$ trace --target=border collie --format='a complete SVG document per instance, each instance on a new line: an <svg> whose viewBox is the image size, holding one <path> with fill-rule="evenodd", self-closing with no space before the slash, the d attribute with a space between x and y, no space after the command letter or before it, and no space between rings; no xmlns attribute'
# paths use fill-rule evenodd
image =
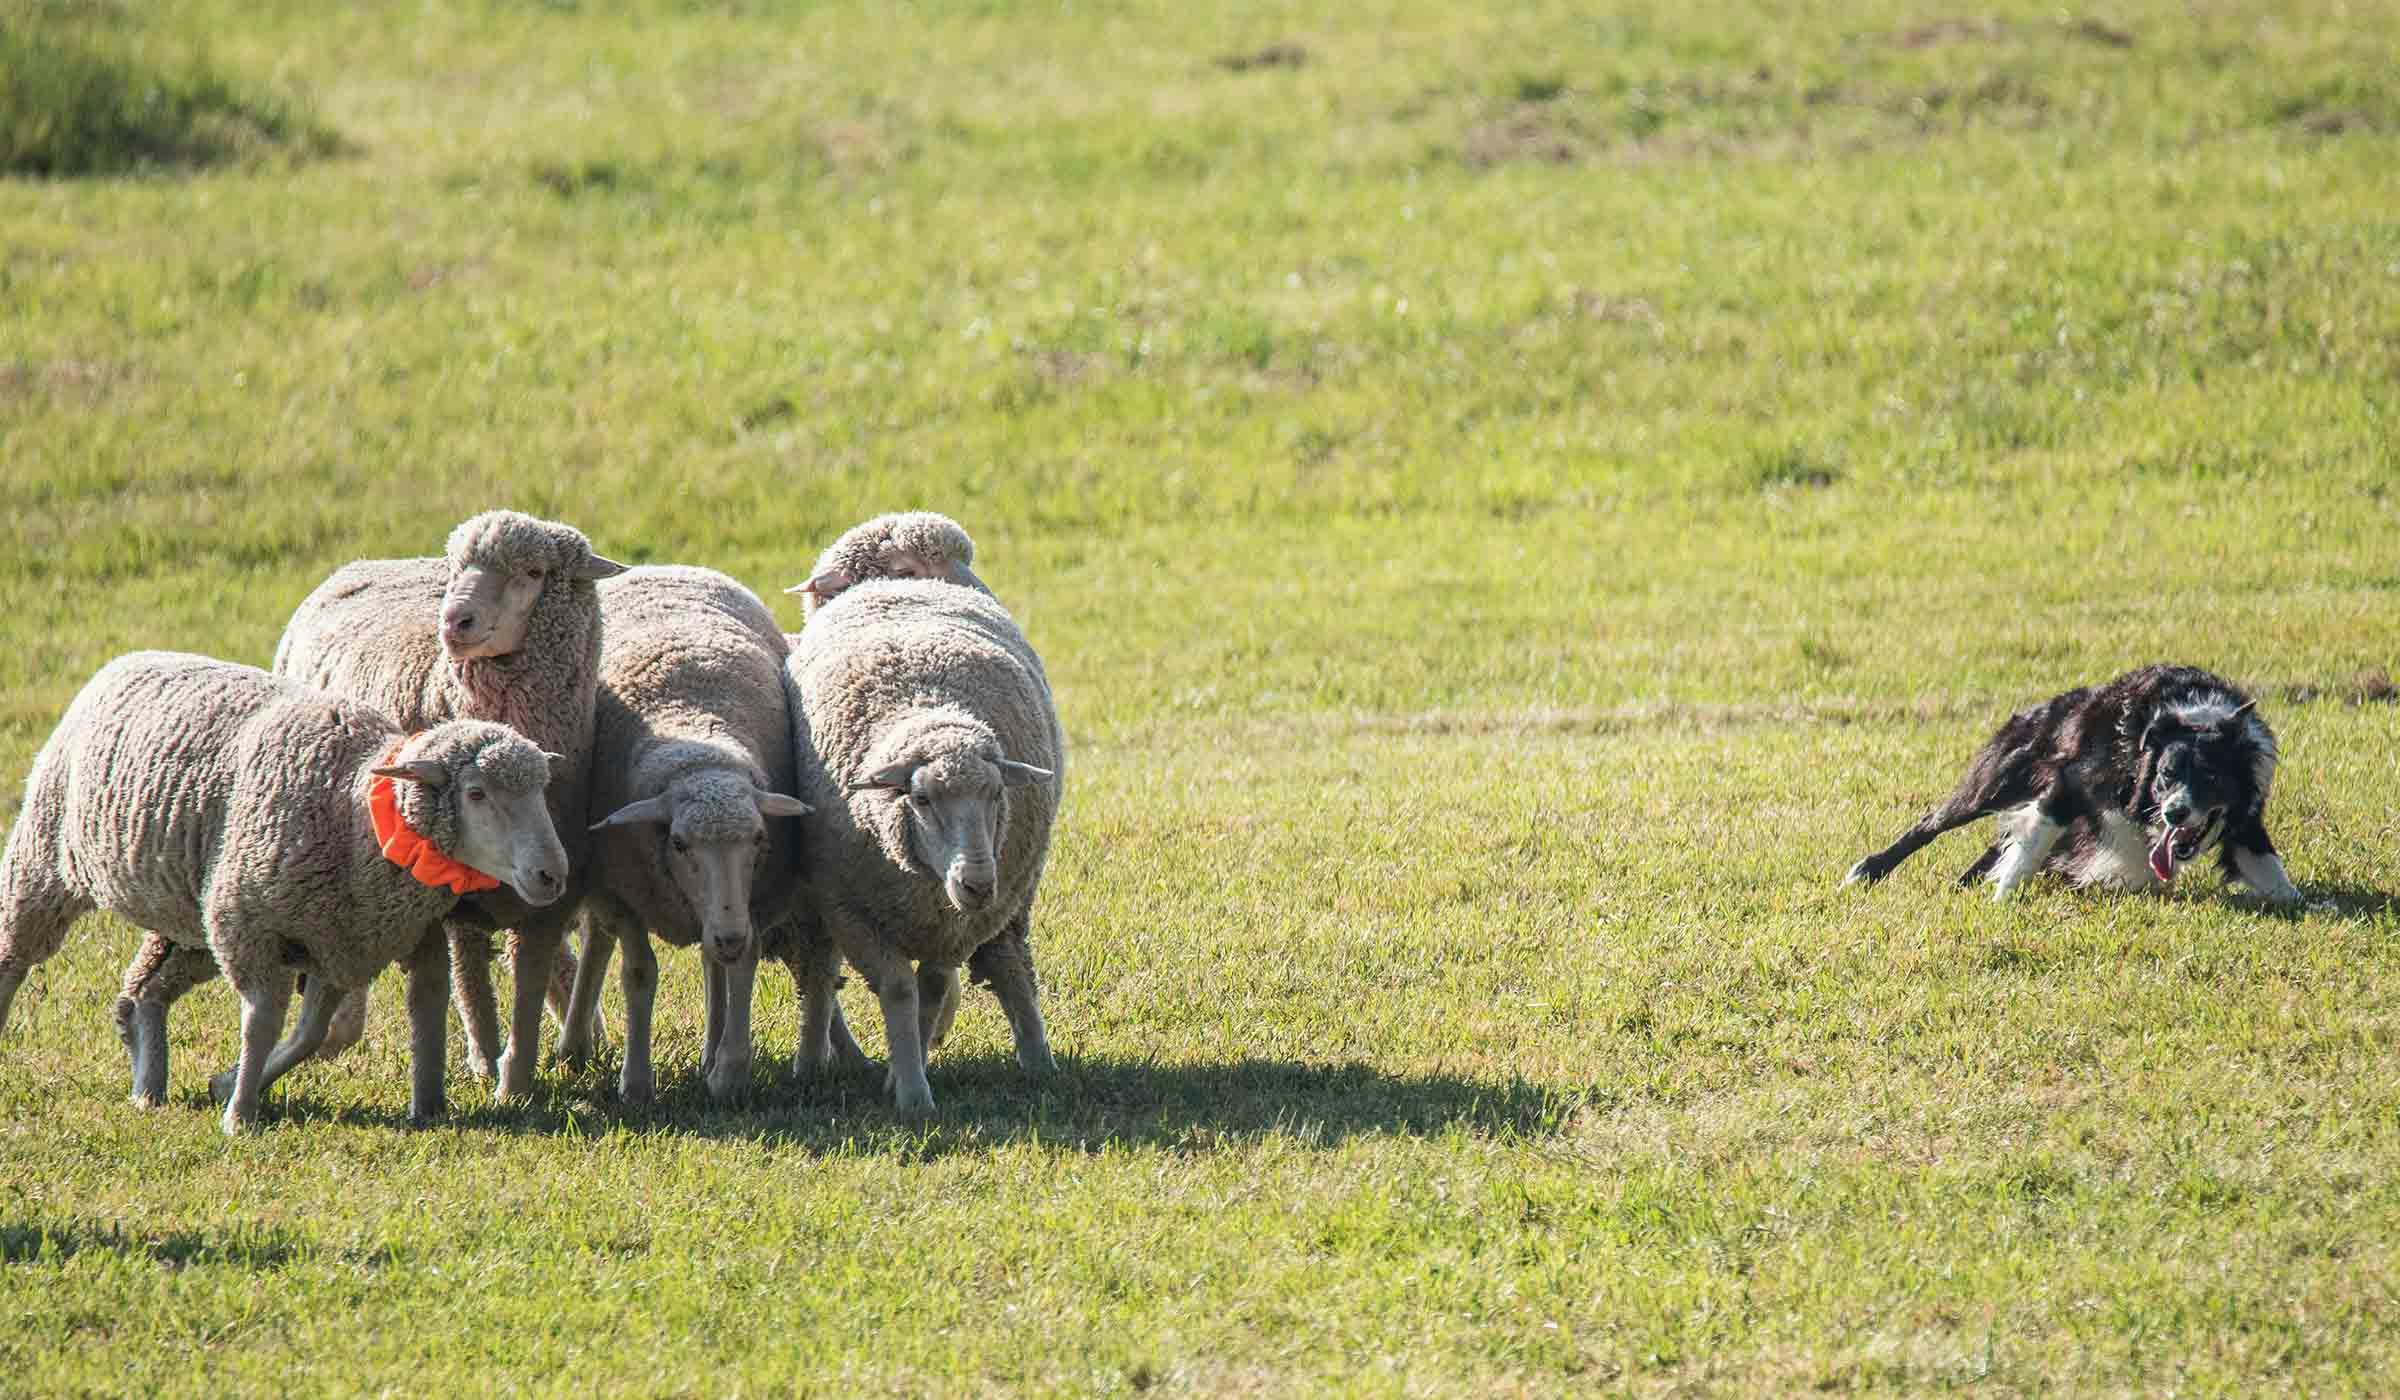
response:
<svg viewBox="0 0 2400 1400"><path fill-rule="evenodd" d="M2287 904L2301 901L2262 823L2278 757L2276 742L2251 697L2213 673L2190 667L2153 665L2120 676L2104 685L2076 689L2013 715L1978 753L1955 791L1887 847L1852 866L1845 883L1875 883L1935 837L1988 815L1999 817L1999 836L1960 877L1962 887L1988 877L1996 900L2005 899L2033 873L2047 868L2079 884L2143 891L2164 889L2181 867L2220 842L2224 872L2267 900Z"/></svg>

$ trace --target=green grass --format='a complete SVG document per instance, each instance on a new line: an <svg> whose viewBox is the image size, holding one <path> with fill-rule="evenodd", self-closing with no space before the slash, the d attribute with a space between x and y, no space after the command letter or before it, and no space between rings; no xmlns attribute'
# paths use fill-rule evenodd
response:
<svg viewBox="0 0 2400 1400"><path fill-rule="evenodd" d="M365 1051L294 1075L272 1131L228 1144L198 1100L235 1031L222 986L178 1012L173 1105L133 1111L104 1005L134 934L98 917L27 988L0 1053L0 1365L14 1389L1371 1393L1924 1391L2389 1393L2400 1382L2395 760L2400 501L2400 9L2251 4L1686 6L704 3L184 3L35 5L0 23L9 56L64 43L208 83L321 136L0 184L0 774L20 774L72 692L109 655L159 645L264 662L296 599L343 559L432 551L459 517L503 504L575 520L614 558L708 562L774 591L863 515L921 505L959 516L1057 681L1074 760L1036 937L1062 1075L1027 1086L980 992L935 1068L936 1121L899 1124L867 1080L761 1077L753 1103L720 1110L697 1083L697 975L668 959L656 1109L617 1106L604 1076L546 1075L533 1106L494 1110L454 1074L455 1122L408 1133L400 1008L387 989ZM2310 910L2278 918L2197 871L2167 900L2037 890L2007 909L1948 887L1974 845L1957 835L1870 893L1834 881L1944 791L1977 741L2015 705L2158 658L2209 665L2258 688L2287 753L2273 821ZM791 990L767 980L762 1039L789 1050ZM11 79L1 103L67 103Z"/></svg>

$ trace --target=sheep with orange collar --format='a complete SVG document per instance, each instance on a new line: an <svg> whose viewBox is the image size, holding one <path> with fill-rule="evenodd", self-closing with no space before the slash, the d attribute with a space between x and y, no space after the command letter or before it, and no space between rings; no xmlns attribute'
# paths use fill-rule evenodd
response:
<svg viewBox="0 0 2400 1400"><path fill-rule="evenodd" d="M379 711L246 666L175 652L137 652L108 664L83 688L33 763L22 813L0 857L0 1030L30 969L56 953L75 919L95 908L113 913L180 947L209 952L243 1002L239 1064L215 1082L228 1134L256 1124L265 1088L316 1049L335 1006L395 960L409 961L413 1119L441 1113L447 953L440 926L468 889L505 884L531 907L553 905L567 892L568 861L544 799L557 758L503 724L459 719L407 736ZM167 1078L165 1003L146 1003L134 1018L130 1048L136 1103L162 1102ZM311 976L293 1039L278 1047L296 970Z"/></svg>
<svg viewBox="0 0 2400 1400"><path fill-rule="evenodd" d="M575 527L495 509L469 518L452 530L442 557L355 561L336 570L296 608L276 652L274 672L373 705L411 731L460 717L506 723L546 749L566 756L549 797L553 820L578 870L589 849L584 812L602 624L595 584L625 568L598 555ZM496 1076L495 1097L504 1101L530 1094L545 993L563 1016L572 984L572 962L559 948L580 899L578 888L565 899L540 910L502 890L479 894L464 903L450 929L455 993L472 1071ZM117 1010L122 1029L144 1003L167 1004L214 973L204 953L152 939L129 969ZM490 969L494 929L509 929L516 976L510 1033L502 1053ZM363 994L340 1010L322 1049L329 1054L358 1040L366 1010Z"/></svg>

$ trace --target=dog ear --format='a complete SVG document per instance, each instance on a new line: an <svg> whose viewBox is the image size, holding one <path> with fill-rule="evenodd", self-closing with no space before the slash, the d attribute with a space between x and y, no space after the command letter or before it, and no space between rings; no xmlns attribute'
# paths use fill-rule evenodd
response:
<svg viewBox="0 0 2400 1400"><path fill-rule="evenodd" d="M2143 752L2157 752L2178 737L2187 732L2182 722L2170 713L2162 712L2152 718L2142 735L2140 747Z"/></svg>
<svg viewBox="0 0 2400 1400"><path fill-rule="evenodd" d="M2228 717L2227 724L2230 725L2255 711L2258 703L2257 699L2251 698L2235 709Z"/></svg>

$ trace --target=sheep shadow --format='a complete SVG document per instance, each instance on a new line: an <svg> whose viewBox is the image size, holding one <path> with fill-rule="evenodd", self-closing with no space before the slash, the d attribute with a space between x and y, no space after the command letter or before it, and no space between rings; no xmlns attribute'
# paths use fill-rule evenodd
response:
<svg viewBox="0 0 2400 1400"><path fill-rule="evenodd" d="M1327 1149L1358 1138L1424 1138L1456 1133L1489 1138L1546 1137L1561 1133L1590 1095L1576 1087L1540 1085L1518 1078L1476 1079L1446 1074L1393 1074L1356 1062L1325 1065L1267 1058L1188 1064L1069 1057L1055 1074L1032 1080L1004 1053L939 1059L932 1069L938 1111L920 1122L899 1118L883 1089L881 1071L847 1067L802 1080L784 1063L762 1067L747 1098L723 1104L710 1098L696 1070L669 1068L656 1103L635 1107L618 1104L601 1073L547 1080L530 1106L453 1112L451 1127L519 1134L587 1135L614 1130L753 1141L814 1156L878 1146L917 1161L1025 1142L1092 1153L1130 1148L1197 1154L1272 1138Z"/></svg>
<svg viewBox="0 0 2400 1400"><path fill-rule="evenodd" d="M295 1234L265 1226L235 1225L221 1229L148 1232L127 1229L121 1222L72 1218L59 1221L21 1220L0 1222L0 1264L55 1264L85 1253L110 1254L172 1268L229 1267L252 1271L277 1269L312 1252L314 1248Z"/></svg>

